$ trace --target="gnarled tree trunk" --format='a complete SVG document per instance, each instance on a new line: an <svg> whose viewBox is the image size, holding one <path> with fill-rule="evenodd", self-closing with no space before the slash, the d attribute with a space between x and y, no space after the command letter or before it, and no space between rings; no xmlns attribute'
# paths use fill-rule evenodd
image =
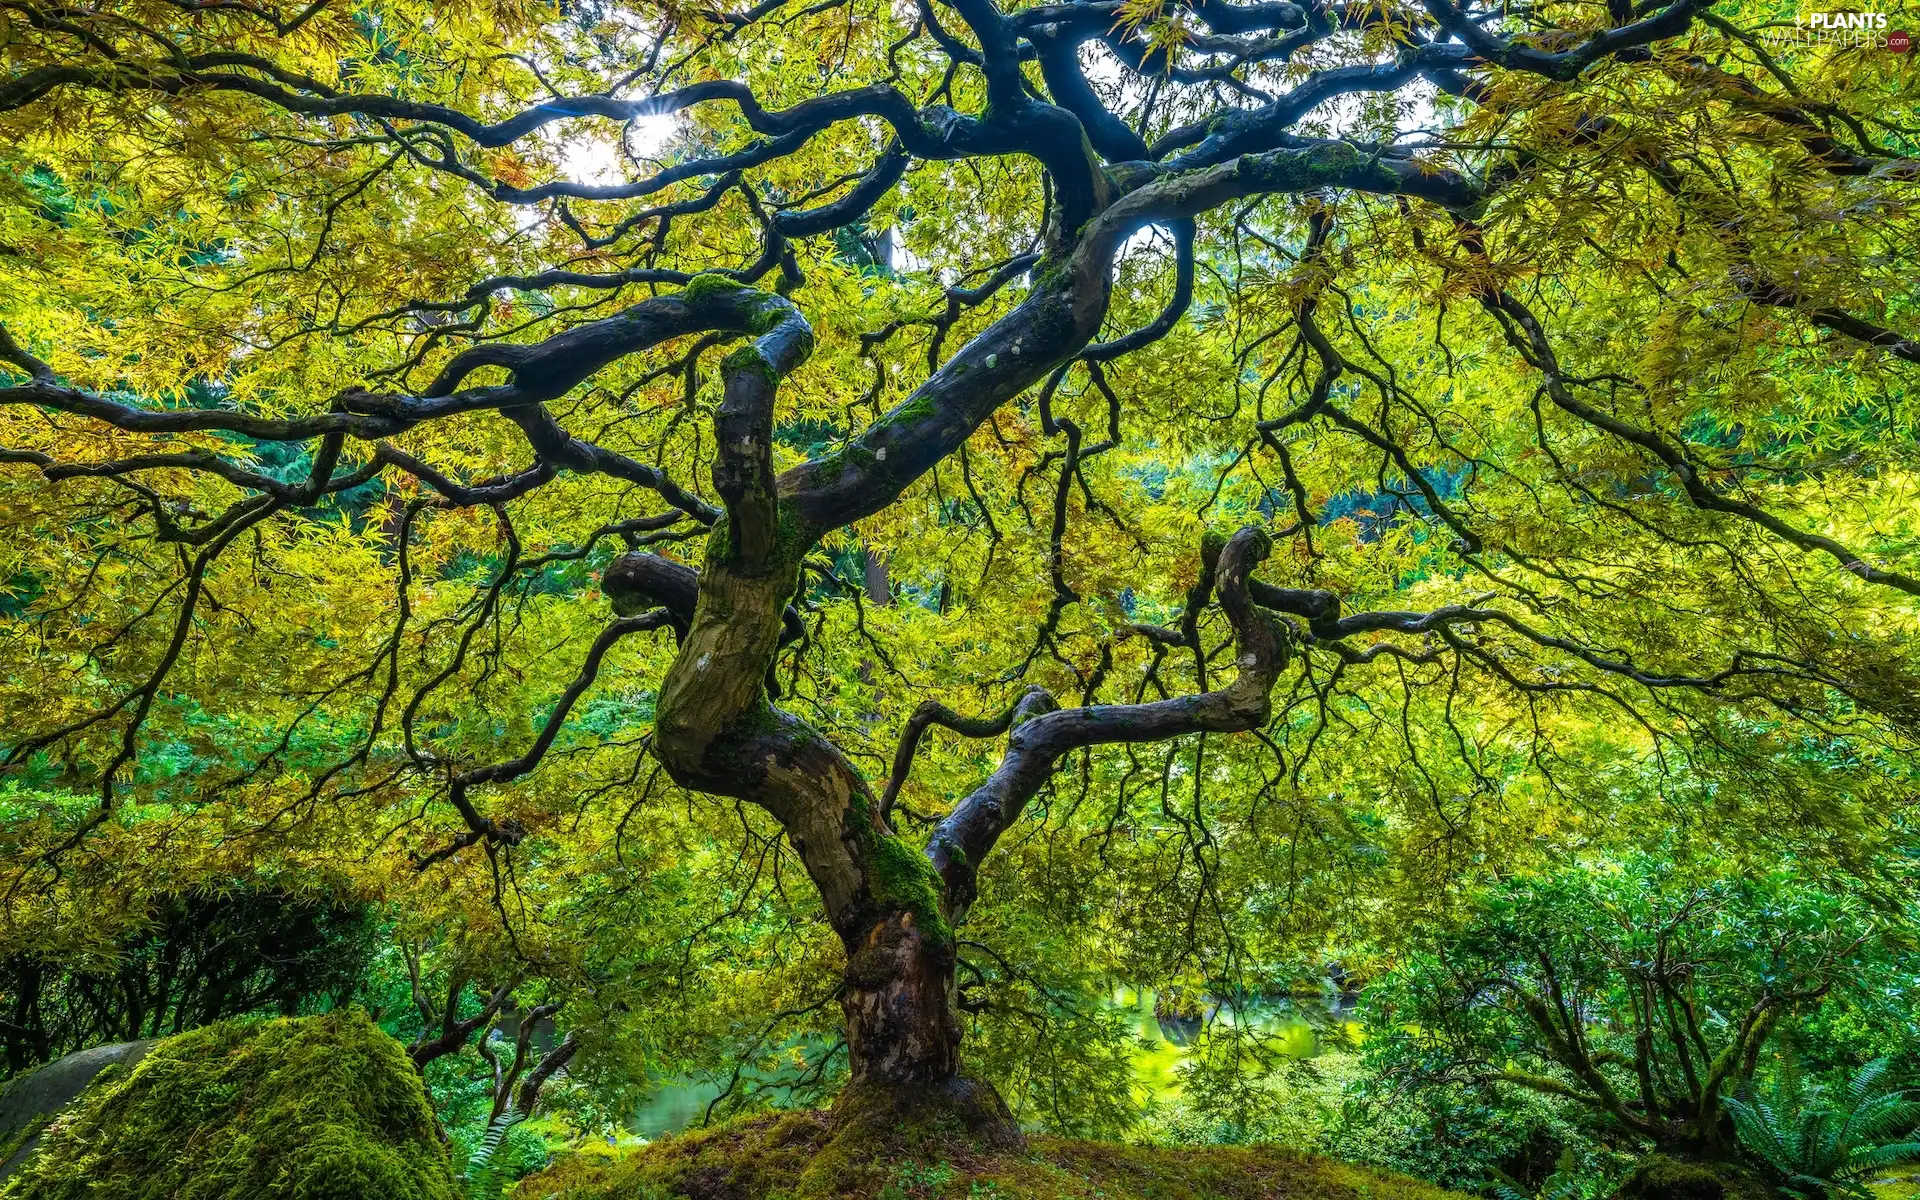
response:
<svg viewBox="0 0 1920 1200"><path fill-rule="evenodd" d="M851 1070L850 1082L833 1107L838 1140L877 1143L912 1136L917 1129L958 1126L983 1143L1009 1149L1023 1145L1023 1134L1005 1102L989 1083L964 1075L960 1052L962 1036L955 991L955 946L945 919L904 906L882 914L849 942L842 1003Z"/></svg>
<svg viewBox="0 0 1920 1200"><path fill-rule="evenodd" d="M910 1088L943 1082L959 1074L960 1025L955 1006L955 952L952 936L944 921L932 929L915 913L905 909L882 916L849 946L842 1001L853 1083Z"/></svg>
<svg viewBox="0 0 1920 1200"><path fill-rule="evenodd" d="M1249 573L1269 552L1265 535L1253 529L1205 544L1199 604L1217 587L1239 643L1238 678L1228 687L1155 703L1061 710L1043 689L1033 688L997 720L969 721L936 704L921 706L903 739L888 788L881 799L830 740L772 702L767 682L784 635L802 558L825 531L845 526L884 504L958 444L993 410L1077 352L1096 331L1106 306L1111 252L1145 218L1118 205L1051 268L1038 274L1031 298L966 347L912 398L838 454L775 478L771 458L773 398L778 385L811 349L811 333L797 309L783 298L745 288L689 288L699 302L759 339L724 362L724 398L716 417L715 487L724 500L699 573L638 551L611 566L602 583L620 613L654 605L683 637L658 699L653 753L682 786L751 801L777 819L803 863L848 954L842 996L853 1081L835 1110L851 1129L897 1123L903 1112L935 1104L976 1132L1017 1141L1019 1132L999 1095L962 1074L953 928L975 896L975 871L1066 754L1084 746L1250 729L1266 720L1269 692L1285 659L1285 630L1248 599ZM971 737L1009 735L1007 754L989 778L954 805L923 847L897 837L888 816L920 735L933 722Z"/></svg>

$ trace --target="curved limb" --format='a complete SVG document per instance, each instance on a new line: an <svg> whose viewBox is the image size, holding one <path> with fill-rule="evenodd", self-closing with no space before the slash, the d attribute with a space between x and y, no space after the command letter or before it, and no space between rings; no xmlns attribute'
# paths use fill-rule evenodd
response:
<svg viewBox="0 0 1920 1200"><path fill-rule="evenodd" d="M1278 621L1254 602L1248 588L1251 572L1270 554L1271 544L1265 532L1251 526L1236 533L1219 552L1217 596L1235 632L1237 677L1230 684L1206 693L1138 704L1057 709L1045 692L1032 692L1016 706L1008 750L991 777L958 804L934 830L926 851L944 883L949 905L955 913L963 913L974 899L977 868L1051 775L1058 760L1074 749L1102 744L1162 741L1201 732L1242 732L1264 725L1270 710L1269 693L1288 660L1287 634Z"/></svg>

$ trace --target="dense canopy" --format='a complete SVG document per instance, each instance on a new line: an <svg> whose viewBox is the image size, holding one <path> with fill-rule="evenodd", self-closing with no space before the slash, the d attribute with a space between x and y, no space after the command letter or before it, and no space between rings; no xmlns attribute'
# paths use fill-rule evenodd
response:
<svg viewBox="0 0 1920 1200"><path fill-rule="evenodd" d="M390 903L402 938L488 984L534 980L588 1047L574 1070L640 1080L697 1064L785 1060L787 1085L946 1086L963 1069L1061 1128L1124 1120L1124 1034L1065 998L1125 978L1179 996L1246 994L1443 918L1455 886L1664 838L1668 856L1866 880L1905 833L1919 720L1920 70L1873 38L1816 38L1765 1L831 0L273 4L265 0L0 1L0 802L6 954L107 957L140 906L231 884Z"/></svg>

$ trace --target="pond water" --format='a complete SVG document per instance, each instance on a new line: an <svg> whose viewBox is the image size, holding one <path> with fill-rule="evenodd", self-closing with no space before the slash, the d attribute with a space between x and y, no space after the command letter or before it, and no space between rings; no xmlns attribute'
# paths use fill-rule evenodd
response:
<svg viewBox="0 0 1920 1200"><path fill-rule="evenodd" d="M1356 998L1350 996L1324 995L1265 997L1243 1002L1237 1010L1215 1005L1205 1013L1182 1018L1157 1013L1153 991L1122 989L1115 992L1110 1003L1132 1014L1140 1041L1134 1055L1135 1085L1142 1097L1165 1101L1179 1097L1179 1069L1193 1053L1210 1019L1217 1024L1245 1026L1267 1036L1282 1053L1301 1060L1358 1040L1359 1028Z"/></svg>
<svg viewBox="0 0 1920 1200"><path fill-rule="evenodd" d="M1156 995L1152 990L1122 988L1100 1001L1131 1015L1140 1041L1134 1055L1135 1084L1142 1095L1166 1101L1179 1095L1179 1068L1189 1057L1208 1022L1244 1024L1276 1039L1283 1052L1297 1058L1309 1058L1358 1035L1357 1003L1352 996L1318 995L1264 998L1243 1003L1237 1011L1214 1005L1206 1012L1185 1017L1156 1014ZM698 1126L722 1086L715 1080L691 1079L668 1082L640 1106L629 1126L631 1133L645 1139Z"/></svg>

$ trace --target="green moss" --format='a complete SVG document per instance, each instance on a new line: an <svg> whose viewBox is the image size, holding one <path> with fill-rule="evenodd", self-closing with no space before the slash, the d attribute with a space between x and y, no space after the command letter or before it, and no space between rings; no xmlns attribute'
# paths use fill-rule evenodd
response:
<svg viewBox="0 0 1920 1200"><path fill-rule="evenodd" d="M1362 157L1358 149L1346 143L1335 143L1304 150L1286 150L1242 157L1238 171L1268 190L1296 191L1341 184L1362 166Z"/></svg>
<svg viewBox="0 0 1920 1200"><path fill-rule="evenodd" d="M950 861L957 866L964 867L969 866L969 859L963 847L945 836L941 836L939 840L944 847Z"/></svg>
<svg viewBox="0 0 1920 1200"><path fill-rule="evenodd" d="M761 336L771 331L784 319L785 311L783 307L772 303L762 303L749 315L747 325L748 331L755 336Z"/></svg>
<svg viewBox="0 0 1920 1200"><path fill-rule="evenodd" d="M11 1131L0 1137L0 1165L8 1164L27 1145L28 1141L41 1135L58 1113L44 1113L24 1121Z"/></svg>
<svg viewBox="0 0 1920 1200"><path fill-rule="evenodd" d="M875 829L872 799L862 788L849 796L849 826L856 839L869 892L874 900L890 910L912 912L916 925L937 945L951 947L954 935L941 910L942 881L927 856L899 838Z"/></svg>
<svg viewBox="0 0 1920 1200"><path fill-rule="evenodd" d="M420 1082L402 1048L355 1007L320 1016L264 1021L234 1020L192 1031L159 1044L126 1077L95 1084L50 1127L39 1148L4 1193L6 1200L154 1200L189 1196L197 1200L246 1200L266 1196L316 1200L452 1200L458 1194Z"/></svg>
<svg viewBox="0 0 1920 1200"><path fill-rule="evenodd" d="M778 386L779 374L775 366L759 349L757 345L750 343L731 352L722 360L723 376L743 372L753 372L758 374L772 386Z"/></svg>
<svg viewBox="0 0 1920 1200"><path fill-rule="evenodd" d="M903 1123L881 1136L848 1136L823 1112L752 1118L712 1130L667 1138L616 1159L572 1154L518 1184L515 1200L662 1200L692 1196L707 1200L800 1200L817 1197L857 1200L939 1197L943 1200L1243 1200L1462 1200L1458 1195L1421 1182L1279 1148L1163 1148L1036 1137L1023 1149L983 1145L958 1120Z"/></svg>
<svg viewBox="0 0 1920 1200"><path fill-rule="evenodd" d="M923 391L916 394L903 403L894 415L894 419L901 422L917 422L933 415L938 406L931 394Z"/></svg>
<svg viewBox="0 0 1920 1200"><path fill-rule="evenodd" d="M780 724L770 703L764 697L746 712L732 728L731 732L744 736L748 736L774 733L779 729Z"/></svg>
<svg viewBox="0 0 1920 1200"><path fill-rule="evenodd" d="M874 452L855 441L835 453L814 461L814 486L830 486L838 482L849 468L868 469L878 461Z"/></svg>
<svg viewBox="0 0 1920 1200"><path fill-rule="evenodd" d="M1039 260L1032 269L1033 292L1037 293L1064 290L1071 261L1070 256L1048 253Z"/></svg>
<svg viewBox="0 0 1920 1200"><path fill-rule="evenodd" d="M729 560L732 550L728 516L721 514L711 527L707 538L704 562L713 565L724 564Z"/></svg>
<svg viewBox="0 0 1920 1200"><path fill-rule="evenodd" d="M776 552L783 562L798 564L817 540L817 536L809 525L796 514L789 503L781 503L777 511ZM797 591L798 581L796 576L795 587Z"/></svg>
<svg viewBox="0 0 1920 1200"><path fill-rule="evenodd" d="M11 1135L0 1141L0 1163L4 1163L11 1159L29 1139L38 1135L52 1119L53 1114L47 1114L21 1124Z"/></svg>
<svg viewBox="0 0 1920 1200"><path fill-rule="evenodd" d="M830 485L838 481L845 472L849 464L845 451L835 453L817 461L815 469L815 479L819 485Z"/></svg>
<svg viewBox="0 0 1920 1200"><path fill-rule="evenodd" d="M29 1139L39 1135L55 1114L50 1112L21 1119L19 1124L10 1128L0 1123L0 1164L7 1164ZM26 1084L40 1067L35 1066L27 1068L5 1081L5 1089Z"/></svg>
<svg viewBox="0 0 1920 1200"><path fill-rule="evenodd" d="M743 285L733 278L718 272L704 272L697 275L684 286L679 296L689 304L699 304L727 292L743 289Z"/></svg>
<svg viewBox="0 0 1920 1200"><path fill-rule="evenodd" d="M942 913L940 904L941 882L930 860L898 837L876 833L866 848L864 864L868 879L868 887L875 900L891 908L911 913L917 925L933 943L944 946L952 945L953 934Z"/></svg>
<svg viewBox="0 0 1920 1200"><path fill-rule="evenodd" d="M789 317L793 311L790 306L780 303L772 296L766 296L749 315L747 325L749 332L757 337L769 333ZM798 334L800 359L810 356L814 347L814 340L810 330Z"/></svg>

